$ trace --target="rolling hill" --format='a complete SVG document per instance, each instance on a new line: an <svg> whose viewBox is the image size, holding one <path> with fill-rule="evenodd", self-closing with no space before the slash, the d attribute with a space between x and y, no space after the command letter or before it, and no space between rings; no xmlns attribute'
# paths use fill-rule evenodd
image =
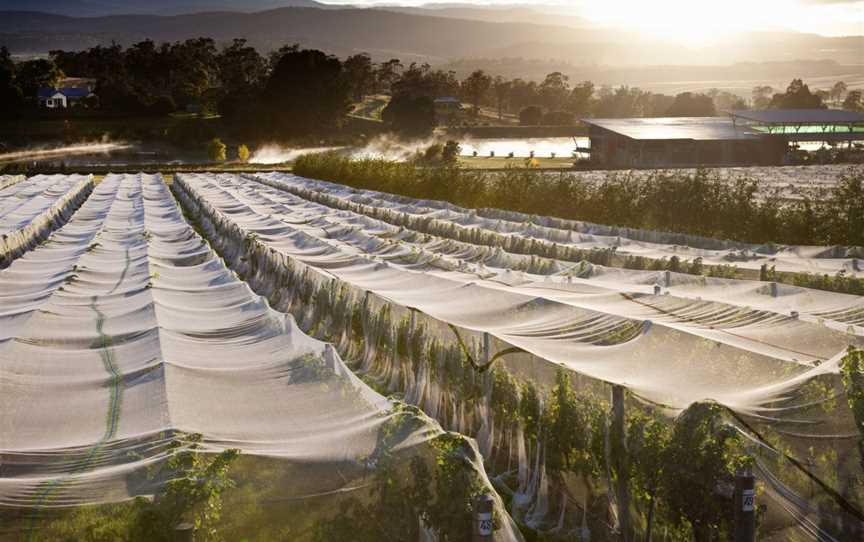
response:
<svg viewBox="0 0 864 542"><path fill-rule="evenodd" d="M397 57L405 61L426 61L438 63L467 58L495 58L558 59L577 65L704 65L803 59L836 61L841 64L861 64L864 37L829 38L810 34L782 33L755 33L736 38L729 43L704 49L689 49L676 43L644 39L638 42L636 36L610 29L581 30L569 26L515 22L495 22L370 9L345 8L331 9L296 7L254 12L213 11L178 15L118 15L94 17L74 17L29 11L0 11L0 42L19 54L43 53L53 49L78 49L114 41L126 45L148 38L158 41L173 41L202 36L212 37L219 42L227 42L236 37L243 37L264 52L294 42L342 56L364 51L379 60ZM154 0L154 9L167 0Z"/></svg>
<svg viewBox="0 0 864 542"><path fill-rule="evenodd" d="M313 0L246 0L239 2L231 0L66 0L0 0L0 11L35 11L53 14L81 17L94 17L110 15L141 14L155 14L170 15L208 11L229 11L252 12L284 7L313 7L326 8L327 4L322 4Z"/></svg>

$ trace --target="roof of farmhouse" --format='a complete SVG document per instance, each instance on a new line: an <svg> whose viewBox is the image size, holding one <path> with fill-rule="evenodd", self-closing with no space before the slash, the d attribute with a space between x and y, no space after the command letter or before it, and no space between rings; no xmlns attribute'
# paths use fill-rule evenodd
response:
<svg viewBox="0 0 864 542"><path fill-rule="evenodd" d="M730 111L729 115L735 118L765 124L791 124L795 125L806 124L820 124L824 125L837 124L860 123L864 122L864 114L852 111L833 109L778 109L776 110L757 110L753 111L743 110Z"/></svg>
<svg viewBox="0 0 864 542"><path fill-rule="evenodd" d="M50 98L59 93L69 98L84 98L90 95L91 91L89 89L85 88L70 87L64 88L42 87L37 90L37 98Z"/></svg>
<svg viewBox="0 0 864 542"><path fill-rule="evenodd" d="M668 118L629 118L607 119L581 119L584 123L604 129L635 140L746 140L758 138L761 134L745 126L736 126L729 117L670 117Z"/></svg>

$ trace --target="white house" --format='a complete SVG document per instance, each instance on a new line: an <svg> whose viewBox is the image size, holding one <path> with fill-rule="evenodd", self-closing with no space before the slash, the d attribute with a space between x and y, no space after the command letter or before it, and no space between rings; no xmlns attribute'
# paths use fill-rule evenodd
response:
<svg viewBox="0 0 864 542"><path fill-rule="evenodd" d="M37 92L37 97L39 105L50 109L73 107L82 104L84 100L94 95L89 88L66 87L57 89L58 88L42 87Z"/></svg>

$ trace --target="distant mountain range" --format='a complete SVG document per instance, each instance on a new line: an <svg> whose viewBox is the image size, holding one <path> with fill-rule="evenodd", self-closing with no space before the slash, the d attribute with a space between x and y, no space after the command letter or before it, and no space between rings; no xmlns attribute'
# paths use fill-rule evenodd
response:
<svg viewBox="0 0 864 542"><path fill-rule="evenodd" d="M0 0L0 11L32 11L79 17L94 17L110 15L145 14L171 15L209 11L226 11L253 12L285 7L314 7L323 8L332 7L312 0L138 0Z"/></svg>
<svg viewBox="0 0 864 542"><path fill-rule="evenodd" d="M379 61L395 57L407 61L426 61L439 64L458 59L516 58L566 61L575 66L692 65L732 64L738 62L789 61L798 59L835 61L841 64L861 64L864 36L831 38L808 34L784 33L751 33L717 46L703 49L689 49L678 44L638 37L615 29L591 28L580 18L534 11L523 6L497 9L456 6L440 8L389 8L363 9L321 5L310 0L250 0L242 3L225 0L132 0L124 3L107 0L0 0L0 8L26 8L30 11L0 11L0 42L18 54L38 54L54 49L79 49L114 41L126 45L148 38L157 41L173 41L208 35L222 44L240 36L264 52L292 42L343 56L366 51ZM37 12L34 8L61 10L67 11L109 9L148 9L148 14L83 17ZM238 3L245 9L274 4L300 6L250 12L236 12ZM155 15L166 10L191 9L205 5L210 11L172 15ZM212 11L221 7L235 11Z"/></svg>

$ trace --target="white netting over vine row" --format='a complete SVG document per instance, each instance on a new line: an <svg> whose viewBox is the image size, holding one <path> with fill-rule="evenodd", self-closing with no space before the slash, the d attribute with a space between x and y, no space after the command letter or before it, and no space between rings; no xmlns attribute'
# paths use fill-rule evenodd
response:
<svg viewBox="0 0 864 542"><path fill-rule="evenodd" d="M680 409L695 401L713 399L740 412L768 414L766 407L802 382L817 375L837 371L837 361L850 344L864 344L864 328L843 320L842 315L858 313L864 308L859 297L778 285L773 287L763 283L676 275L668 281L665 273L605 269L598 278L582 279L572 275L541 276L518 272L490 263L471 263L471 254L459 254L454 244L445 258L448 240L436 240L438 252L431 251L410 232L353 212L326 207L274 188L231 176L182 176L183 181L230 220L272 248L323 273L450 324L491 335L552 362L563 364L579 373L611 383L622 384L647 399ZM825 319L824 313L841 315L838 319Z"/></svg>
<svg viewBox="0 0 864 542"><path fill-rule="evenodd" d="M232 267L242 270L263 294L276 298L286 291L309 291L307 281L325 297L311 303L333 307L345 286L365 314L385 305L413 309L411 319L451 344L459 339L444 324L453 325L467 342L491 335L495 352L513 345L528 353L508 355L499 361L514 373L548 386L558 365L592 380L623 385L640 397L679 411L696 402L716 401L748 421L739 428L753 439L755 453L764 454L764 480L774 501L782 503L784 519L771 519L781 526L791 518L798 527L820 519L819 488L783 460L783 453L810 458L807 467L849 496L848 480L860 479L862 466L855 458L858 433L839 381L839 360L849 346L864 344L864 301L860 297L765 282L724 279L669 272L628 270L510 253L486 244L453 240L447 225L414 229L412 221L384 220L371 206L332 196L332 185L281 174L265 178L210 174L177 176L177 187L194 201L194 209L206 218L208 235L232 240L221 248ZM407 398L459 430L475 434L487 456L495 444L519 450L519 502L530 502L528 521L536 523L549 509L540 444L524 441L521 426L505 437L506 425L494 433L492 421L486 418L497 405L458 397L458 389L441 389L448 377L431 374L442 369L418 365L411 372L388 365L380 374L392 389L403 389ZM367 343L362 369L375 365L374 335L363 325ZM772 443L760 442L752 428L770 436ZM309 326L336 322L311 316ZM412 355L395 344L393 357ZM475 405L466 410L461 401Z"/></svg>
<svg viewBox="0 0 864 542"><path fill-rule="evenodd" d="M0 191L17 183L25 179L24 175L0 175Z"/></svg>
<svg viewBox="0 0 864 542"><path fill-rule="evenodd" d="M78 175L41 175L8 186L0 190L0 268L5 267L13 259L43 239L52 231L65 222L73 211L89 194L93 186L93 177Z"/></svg>
<svg viewBox="0 0 864 542"><path fill-rule="evenodd" d="M108 176L67 224L0 274L0 507L47 508L116 501L153 490L143 470L166 459L166 446L176 432L201 434L209 451L238 447L244 454L277 457L297 466L294 482L280 496L289 500L342 492L364 484L363 477L376 467L368 462L380 440L381 427L390 420L390 403L356 378L344 365L333 347L302 334L291 317L275 311L233 274L187 224L159 176ZM422 446L442 430L429 422L397 444L401 449ZM519 539L508 519L496 536L502 540ZM320 468L339 471L339 476L320 477Z"/></svg>
<svg viewBox="0 0 864 542"><path fill-rule="evenodd" d="M675 256L683 260L702 259L706 265L734 265L742 269L758 270L762 265L774 266L777 271L790 272L835 273L843 271L852 276L864 276L864 249L860 247L791 246L773 244L757 245L702 237L694 235L627 228L492 209L468 210L442 201L416 200L379 192L355 189L342 185L297 177L282 173L260 174L261 179L287 183L295 190L312 190L331 195L343 200L417 219L437 221L512 237L549 242L585 250L615 248L617 254L655 258L669 258Z"/></svg>

